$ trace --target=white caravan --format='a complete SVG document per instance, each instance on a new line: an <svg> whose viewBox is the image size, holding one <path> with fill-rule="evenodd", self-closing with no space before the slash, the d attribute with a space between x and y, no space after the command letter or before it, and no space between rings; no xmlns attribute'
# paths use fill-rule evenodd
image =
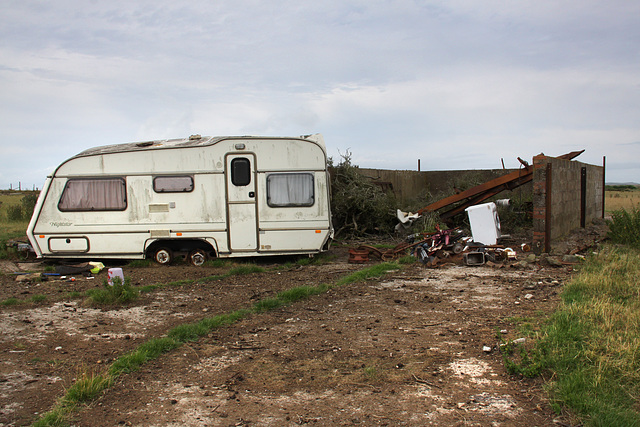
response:
<svg viewBox="0 0 640 427"><path fill-rule="evenodd" d="M162 264L169 264L176 255L184 256L195 265L201 264L209 257L231 257L288 254L314 254L328 249L333 233L330 210L330 186L325 145L321 134L294 138L254 137L203 137L195 135L185 139L163 140L105 146L89 149L62 163L46 180L37 202L27 233L38 258L111 258L132 259L151 258Z"/></svg>

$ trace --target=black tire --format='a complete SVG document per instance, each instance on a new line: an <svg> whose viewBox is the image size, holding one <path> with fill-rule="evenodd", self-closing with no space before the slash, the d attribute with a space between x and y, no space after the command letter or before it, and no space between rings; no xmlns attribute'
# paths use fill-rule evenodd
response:
<svg viewBox="0 0 640 427"><path fill-rule="evenodd" d="M208 258L207 252L203 249L195 249L190 252L188 256L188 260L192 265L196 266L200 266L204 264L207 260Z"/></svg>
<svg viewBox="0 0 640 427"><path fill-rule="evenodd" d="M167 248L163 247L156 249L153 256L154 261L162 265L170 265L173 260L173 254L171 250Z"/></svg>

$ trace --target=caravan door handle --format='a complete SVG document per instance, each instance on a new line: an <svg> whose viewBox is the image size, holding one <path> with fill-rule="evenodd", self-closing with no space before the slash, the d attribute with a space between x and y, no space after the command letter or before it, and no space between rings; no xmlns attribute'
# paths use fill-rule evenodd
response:
<svg viewBox="0 0 640 427"><path fill-rule="evenodd" d="M255 196L255 192L249 192L248 196L251 198L254 198Z"/></svg>

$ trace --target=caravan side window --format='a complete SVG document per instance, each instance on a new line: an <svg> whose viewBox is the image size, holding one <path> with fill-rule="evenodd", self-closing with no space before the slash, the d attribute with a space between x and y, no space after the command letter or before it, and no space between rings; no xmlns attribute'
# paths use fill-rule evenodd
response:
<svg viewBox="0 0 640 427"><path fill-rule="evenodd" d="M153 178L153 187L154 191L159 193L168 192L189 192L193 191L194 187L194 182L192 176L158 176Z"/></svg>
<svg viewBox="0 0 640 427"><path fill-rule="evenodd" d="M71 179L67 181L59 202L58 207L60 211L121 211L127 208L126 189L125 178L83 178L81 179Z"/></svg>
<svg viewBox="0 0 640 427"><path fill-rule="evenodd" d="M267 202L270 207L304 207L311 206L315 203L314 188L314 176L310 173L275 173L267 175Z"/></svg>

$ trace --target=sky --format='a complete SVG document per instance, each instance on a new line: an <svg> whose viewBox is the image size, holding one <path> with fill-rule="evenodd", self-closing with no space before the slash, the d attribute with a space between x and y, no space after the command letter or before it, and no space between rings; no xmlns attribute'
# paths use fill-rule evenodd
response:
<svg viewBox="0 0 640 427"><path fill-rule="evenodd" d="M330 156L337 163L345 156L362 168L417 170L418 159L423 170L491 169L520 167L517 157L529 161L539 153L554 156L585 149L576 160L601 166L606 156L606 182L640 182L640 2L629 0L389 0L241 0L195 1L1 0L0 5L0 188L39 188L58 164L84 150L99 145L185 137L194 134L213 136L238 135L291 136L322 133Z"/></svg>

